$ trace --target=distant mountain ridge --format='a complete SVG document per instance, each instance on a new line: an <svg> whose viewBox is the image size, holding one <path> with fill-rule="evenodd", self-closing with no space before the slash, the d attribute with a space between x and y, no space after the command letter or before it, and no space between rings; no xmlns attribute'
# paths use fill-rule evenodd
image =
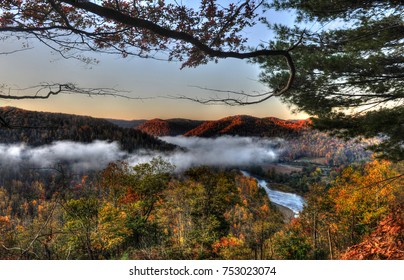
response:
<svg viewBox="0 0 404 280"><path fill-rule="evenodd" d="M285 137L299 134L303 129L308 128L309 122L308 120L295 121L283 120L271 117L265 118L260 118L244 115L237 115L228 117L215 121L208 121L188 132L183 135L186 136L208 137L224 135L243 136L270 137Z"/></svg>
<svg viewBox="0 0 404 280"><path fill-rule="evenodd" d="M86 116L82 116L67 114L30 111L12 107L0 107L0 114L9 124L13 128L0 127L0 143L12 144L13 143L25 143L31 146L39 146L51 143L55 141L67 140L85 143L89 143L96 140L115 141L119 143L122 149L130 152L139 149L172 150L175 146L160 140L153 136L138 130L120 127L104 119L94 118Z"/></svg>
<svg viewBox="0 0 404 280"><path fill-rule="evenodd" d="M55 141L66 140L88 143L95 140L118 141L124 150L131 151L138 149L149 149L170 150L175 147L156 138L163 136L176 136L180 135L192 137L216 137L224 135L256 137L270 137L293 138L300 135L310 127L310 120L284 120L273 117L260 118L246 115L235 115L212 121L193 120L178 118L169 119L135 120L102 119L68 114L30 111L12 107L0 107L0 115L16 128L12 129L0 128L0 143L14 143L23 142L32 146L37 146L51 143Z"/></svg>
<svg viewBox="0 0 404 280"><path fill-rule="evenodd" d="M8 128L0 123L0 144L7 144L24 143L32 147L50 144L56 141L66 140L75 142L88 143L98 140L118 142L123 150L130 152L141 149L171 151L179 147L163 141L150 134L169 135L175 136L179 135L203 137L218 137L223 135L265 137L278 137L284 139L286 147L279 159L289 161L306 157L313 158L322 158L328 165L336 166L349 162L356 162L369 159L372 153L364 149L375 142L371 139L363 139L357 143L355 139L347 143L341 140L310 128L310 120L282 120L274 117L260 118L243 115L231 116L215 121L197 121L182 119L161 120L157 119L147 121L142 124L143 130L147 123L151 127L147 133L138 129L118 127L109 120L68 114L29 111L11 107L0 107L0 115L12 128ZM152 129L157 122L157 129Z"/></svg>
<svg viewBox="0 0 404 280"><path fill-rule="evenodd" d="M182 135L202 124L204 121L184 119L179 118L169 119L165 120L156 118L148 121L144 123L137 127L137 129L154 136L173 136Z"/></svg>
<svg viewBox="0 0 404 280"><path fill-rule="evenodd" d="M273 117L261 118L245 115L236 115L227 117L213 121L202 121L183 119L169 119L165 120L159 119L153 119L145 122L135 128L144 132L157 137L164 136L177 136L179 135L201 137L215 137L223 135L267 137L284 137L293 136L298 134L309 127L310 120L284 120Z"/></svg>
<svg viewBox="0 0 404 280"><path fill-rule="evenodd" d="M120 127L125 128L136 128L144 123L148 121L149 120L144 119L136 120L129 120L111 119L104 119Z"/></svg>

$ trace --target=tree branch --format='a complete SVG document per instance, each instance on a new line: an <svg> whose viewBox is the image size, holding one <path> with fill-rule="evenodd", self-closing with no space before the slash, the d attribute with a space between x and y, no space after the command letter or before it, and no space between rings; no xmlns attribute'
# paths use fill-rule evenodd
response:
<svg viewBox="0 0 404 280"><path fill-rule="evenodd" d="M220 58L229 58L246 59L261 56L283 56L287 57L290 53L286 50L266 50L266 49L243 53L231 51L221 51L212 48L190 34L185 32L177 31L165 28L148 20L130 16L119 11L97 5L91 2L78 1L74 0L61 0L60 2L66 3L77 8L80 8L104 18L108 19L133 27L145 29L163 37L184 41L191 44L209 56Z"/></svg>
<svg viewBox="0 0 404 280"><path fill-rule="evenodd" d="M65 94L75 94L84 95L89 97L98 96L105 96L123 98L135 100L141 100L152 99L152 97L133 97L126 95L124 91L117 90L112 88L82 88L70 83L61 84L57 83L49 84L44 82L43 84L36 86L20 89L14 89L8 88L7 93L3 92L5 85L2 86L3 90L0 87L0 99L14 100L39 99L47 99L54 95ZM0 128L7 128L11 129L20 128L44 128L42 127L29 127L14 125L7 121L5 115L1 116L0 114ZM20 95L18 93L28 91L34 92L33 93ZM18 92L16 94L10 94L14 91ZM10 113L11 111L7 112Z"/></svg>
<svg viewBox="0 0 404 280"><path fill-rule="evenodd" d="M295 78L296 70L291 56L287 51L285 58L289 67L289 77L287 82L282 88L269 92L258 94L250 94L242 92L230 91L224 91L215 89L211 89L199 87L198 88L204 89L216 92L232 94L242 96L238 98L231 97L223 98L218 97L206 99L195 98L184 96L179 96L176 98L181 99L188 100L207 105L224 104L231 106L250 105L261 103L269 99L269 98L281 96L284 93L290 89ZM259 98L252 101L247 100L250 98Z"/></svg>
<svg viewBox="0 0 404 280"><path fill-rule="evenodd" d="M121 23L131 27L141 28L163 37L182 41L191 44L209 57L224 58L249 59L261 56L283 56L287 64L289 72L289 78L284 86L274 90L274 92L254 101L243 101L239 99L231 99L233 98L221 99L201 100L189 98L184 98L205 104L223 102L230 105L248 105L260 103L274 96L279 96L289 90L295 78L296 71L294 63L290 53L297 45L301 43L303 35L298 42L288 50L272 50L264 49L247 52L223 51L219 49L215 49L188 33L165 28L156 24L151 21L127 15L119 11L97 5L91 2L70 0L64 0L60 1L95 14L101 17ZM242 4L233 16L238 14L243 6ZM248 4L247 0L244 5Z"/></svg>
<svg viewBox="0 0 404 280"><path fill-rule="evenodd" d="M47 218L43 224L41 226L37 232L35 236L31 241L27 247L21 252L21 256L25 255L32 247L33 245L40 236L45 227L47 226L51 219L58 203L58 200L56 200L53 205Z"/></svg>
<svg viewBox="0 0 404 280"><path fill-rule="evenodd" d="M124 91L108 88L84 88L78 87L72 83L62 83L64 84L55 83L51 84L47 83L43 83L43 84L36 86L26 88L22 89L9 89L7 95L0 90L0 99L18 100L27 99L47 99L53 95L64 94L78 94L90 96L105 96L118 97L122 98L139 100L150 99L150 97L131 97L127 95L120 93ZM29 91L27 90L33 91L33 90L37 91L33 94L26 95L10 94L11 91Z"/></svg>
<svg viewBox="0 0 404 280"><path fill-rule="evenodd" d="M226 30L234 21L240 13L243 7L247 6L249 2L249 0L248 0L243 3L236 9L234 13L226 22L222 27L217 34L215 39L214 39L210 45L210 47L212 47L218 42L220 37Z"/></svg>
<svg viewBox="0 0 404 280"><path fill-rule="evenodd" d="M152 15L147 17L147 8L143 11L136 10L135 4L121 7L117 1L111 5L97 4L91 1L79 0L46 0L49 4L48 10L37 17L28 15L28 19L24 19L25 14L19 15L19 11L14 13L9 23L0 28L0 32L23 32L31 34L46 45L59 53L66 58L65 53L73 50L118 53L124 56L133 55L149 58L148 54L153 51L170 50L169 59L188 57L183 66L195 66L213 59L227 58L246 59L261 57L283 57L286 61L289 77L286 82L267 94L257 95L246 94L240 98L213 99L203 101L193 100L202 103L214 103L223 102L230 105L248 105L262 102L274 96L279 96L289 90L295 78L296 72L291 52L302 40L303 34L298 42L288 49L274 49L258 48L244 52L244 46L239 47L241 39L236 33L249 24L248 21L256 16L251 15L264 1L258 1L257 7L253 1L248 0L239 2L238 6L222 10L226 17L219 26L210 25L210 22L196 21L197 27L190 29L179 27L177 23L169 22L172 15L175 22L176 10L168 11L167 23L163 17L159 21L160 13L153 17L155 11L151 9ZM83 94L64 86L55 90L50 90L47 94L39 96L20 96L0 95L0 98L15 99L44 99L67 90L71 92ZM195 17L199 13L192 13L183 20L186 25L195 22ZM245 11L249 15L244 16L243 9L251 6L252 11ZM170 44L174 41L180 42L171 50ZM140 53L132 53L130 48L137 48ZM221 34L227 34L229 30L231 34L225 38L221 38ZM215 19L220 14L214 14ZM247 99L256 98L251 101Z"/></svg>

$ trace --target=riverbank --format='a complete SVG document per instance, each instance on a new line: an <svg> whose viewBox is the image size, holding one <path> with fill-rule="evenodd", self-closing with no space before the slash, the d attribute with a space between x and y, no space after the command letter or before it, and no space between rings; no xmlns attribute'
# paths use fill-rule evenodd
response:
<svg viewBox="0 0 404 280"><path fill-rule="evenodd" d="M282 220L286 223L288 223L295 217L295 213L290 209L286 207L276 203L272 202L271 202L281 213L283 216L284 220Z"/></svg>
<svg viewBox="0 0 404 280"><path fill-rule="evenodd" d="M271 182L271 189L276 190L283 192L291 193L296 194L300 196L304 195L303 194L295 189L291 187L286 184L281 183L277 183ZM250 176L253 177L259 181L267 181L268 179L259 175L247 173L249 177Z"/></svg>
<svg viewBox="0 0 404 280"><path fill-rule="evenodd" d="M258 185L263 188L266 192L268 196L270 201L275 205L277 205L277 207L284 217L285 222L289 222L296 215L294 214L302 211L305 202L303 197L298 195L294 193L284 192L276 190L270 188L267 181L250 175L248 172L241 170L241 171L244 176L251 177L257 180Z"/></svg>

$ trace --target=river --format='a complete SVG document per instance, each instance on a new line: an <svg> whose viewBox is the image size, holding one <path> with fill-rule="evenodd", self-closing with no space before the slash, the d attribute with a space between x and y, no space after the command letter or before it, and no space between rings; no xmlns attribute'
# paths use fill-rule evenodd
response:
<svg viewBox="0 0 404 280"><path fill-rule="evenodd" d="M293 193L289 193L271 189L266 181L255 177L251 175L245 171L241 171L244 176L251 177L257 180L257 182L266 192L271 202L272 202L290 209L294 214L296 218L302 210L305 203L305 201L303 197L299 195Z"/></svg>

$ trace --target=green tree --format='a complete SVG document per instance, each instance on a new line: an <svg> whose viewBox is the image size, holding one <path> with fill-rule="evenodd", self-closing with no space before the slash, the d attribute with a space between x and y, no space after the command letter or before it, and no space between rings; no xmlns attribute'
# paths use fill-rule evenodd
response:
<svg viewBox="0 0 404 280"><path fill-rule="evenodd" d="M268 26L276 31L276 39L268 43L271 49L281 49L300 39L300 44L292 51L297 70L295 80L291 88L281 96L282 100L297 107L298 111L304 111L317 117L312 119L314 126L322 130L331 130L337 135L349 138L360 136L368 137L383 136L383 144L374 147L376 151L382 152L381 156L398 161L404 158L403 140L404 130L404 109L403 105L404 95L404 39L403 2L395 0L381 1L376 0L362 1L340 0L336 1L316 0L277 0L269 6L284 10L296 9L298 26L290 27L268 23ZM288 74L284 70L281 59L270 60L263 57L255 58L262 68L261 80L272 88L276 88L279 83L288 79Z"/></svg>
<svg viewBox="0 0 404 280"><path fill-rule="evenodd" d="M280 259L293 260L297 260L310 259L311 257L312 248L310 243L309 238L302 228L302 226L299 220L294 220L282 230L275 234L274 238L275 256Z"/></svg>
<svg viewBox="0 0 404 280"><path fill-rule="evenodd" d="M115 207L111 204L107 202L105 202L102 208L98 212L98 216L97 233L95 237L96 238L94 246L101 250L105 256L111 258L116 258L121 256L119 254L120 250L119 250L125 243L126 239L130 235L130 231L126 225L126 220L127 214L123 211Z"/></svg>
<svg viewBox="0 0 404 280"><path fill-rule="evenodd" d="M101 225L99 225L97 229L100 235L99 246L112 252L119 250L123 246L135 250L149 248L162 242L163 236L159 221L156 215L163 200L165 191L171 179L171 174L173 171L173 166L159 158L154 158L150 162L136 165L132 168L125 162L112 163L104 170L101 180L101 189L104 200L99 217Z"/></svg>
<svg viewBox="0 0 404 280"><path fill-rule="evenodd" d="M158 210L157 217L163 232L166 237L164 248L171 259L190 259L194 257L195 253L194 251L195 247L191 236L194 226L195 219L193 219L192 214L194 210L195 201L199 199L203 192L203 186L195 182L186 180L184 181L172 180L168 186L164 193L164 203Z"/></svg>
<svg viewBox="0 0 404 280"><path fill-rule="evenodd" d="M214 242L222 236L227 235L229 226L224 214L237 200L237 195L234 180L234 174L215 171L207 167L201 167L188 170L185 174L193 181L198 183L193 185L194 196L190 202L191 208L191 214L193 226L190 232L190 237L195 248L199 248L198 254L198 258L208 258L212 257L211 249Z"/></svg>
<svg viewBox="0 0 404 280"><path fill-rule="evenodd" d="M89 197L83 197L79 199L70 199L64 206L65 213L64 218L65 221L64 226L65 231L69 232L67 239L67 244L68 250L72 253L67 257L75 259L99 259L99 252L94 243L95 239L94 236L97 232L98 214L101 202L95 197L91 196Z"/></svg>

